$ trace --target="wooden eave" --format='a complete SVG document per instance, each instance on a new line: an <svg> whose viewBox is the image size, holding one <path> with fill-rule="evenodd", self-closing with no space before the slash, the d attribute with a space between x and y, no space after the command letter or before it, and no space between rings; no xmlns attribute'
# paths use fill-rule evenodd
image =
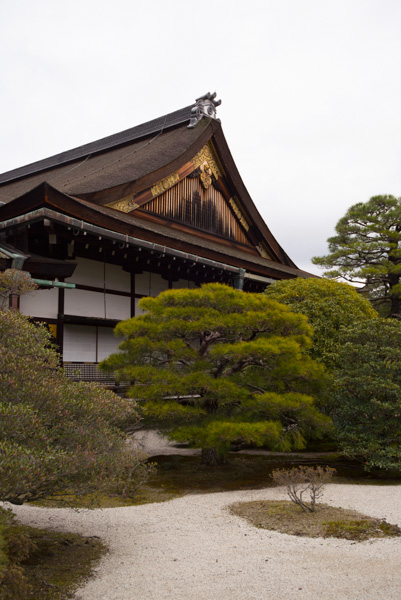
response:
<svg viewBox="0 0 401 600"><path fill-rule="evenodd" d="M235 248L222 246L215 243L203 243L206 241L196 237L192 234L185 234L171 228L159 225L148 224L143 220L103 206L97 206L85 200L68 196L45 182L36 188L0 208L0 221L6 221L22 215L26 215L40 208L49 208L56 212L105 229L192 254L244 269L255 274L281 279L291 277L307 277L311 275L296 268L280 264L274 261L257 256L253 256Z"/></svg>

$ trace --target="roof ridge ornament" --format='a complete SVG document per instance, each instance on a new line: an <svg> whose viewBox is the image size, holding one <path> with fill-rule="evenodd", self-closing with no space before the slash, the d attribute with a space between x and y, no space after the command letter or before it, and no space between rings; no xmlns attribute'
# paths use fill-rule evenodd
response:
<svg viewBox="0 0 401 600"><path fill-rule="evenodd" d="M209 91L208 93L196 99L196 104L192 107L191 111L191 115L190 122L187 128L194 128L200 121L204 117L212 118L218 120L216 116L216 108L221 104L221 100L215 100L217 94L215 91L212 95Z"/></svg>

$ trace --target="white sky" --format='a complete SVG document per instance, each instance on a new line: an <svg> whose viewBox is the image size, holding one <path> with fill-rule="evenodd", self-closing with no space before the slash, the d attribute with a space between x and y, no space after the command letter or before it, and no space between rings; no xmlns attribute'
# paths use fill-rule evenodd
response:
<svg viewBox="0 0 401 600"><path fill-rule="evenodd" d="M349 206L378 194L401 195L401 2L397 0L216 0L210 3L180 0L116 0L3 0L0 4L1 130L0 173L129 128L185 106L207 91L216 92L223 102L218 111L228 143L248 191L275 237L300 268L322 274L310 263L310 257L327 253L326 241Z"/></svg>

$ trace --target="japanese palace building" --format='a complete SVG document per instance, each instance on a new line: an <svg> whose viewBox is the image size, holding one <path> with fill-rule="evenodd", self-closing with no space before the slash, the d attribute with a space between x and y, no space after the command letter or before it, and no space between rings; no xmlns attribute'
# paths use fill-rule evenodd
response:
<svg viewBox="0 0 401 600"><path fill-rule="evenodd" d="M206 94L190 106L133 128L0 175L0 270L13 267L29 272L40 286L34 294L22 296L15 305L21 312L48 324L60 348L66 369L74 369L80 364L94 365L114 351L120 341L113 336L113 328L118 321L138 314L138 301L142 296L155 295L168 288L193 287L209 281L227 283L245 291L261 291L275 279L313 276L298 269L269 231L247 191L233 160L216 113L215 94Z"/></svg>

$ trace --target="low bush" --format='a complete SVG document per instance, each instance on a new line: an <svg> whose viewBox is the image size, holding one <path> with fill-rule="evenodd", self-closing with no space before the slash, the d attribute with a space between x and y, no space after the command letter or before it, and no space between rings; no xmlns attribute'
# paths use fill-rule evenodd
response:
<svg viewBox="0 0 401 600"><path fill-rule="evenodd" d="M323 495L323 488L325 484L331 481L336 472L334 468L319 466L315 467L305 466L301 466L290 469L277 469L272 472L271 477L277 485L285 486L289 497L291 501L298 505L304 512L314 512L317 499ZM309 505L304 496L305 494L309 497Z"/></svg>

